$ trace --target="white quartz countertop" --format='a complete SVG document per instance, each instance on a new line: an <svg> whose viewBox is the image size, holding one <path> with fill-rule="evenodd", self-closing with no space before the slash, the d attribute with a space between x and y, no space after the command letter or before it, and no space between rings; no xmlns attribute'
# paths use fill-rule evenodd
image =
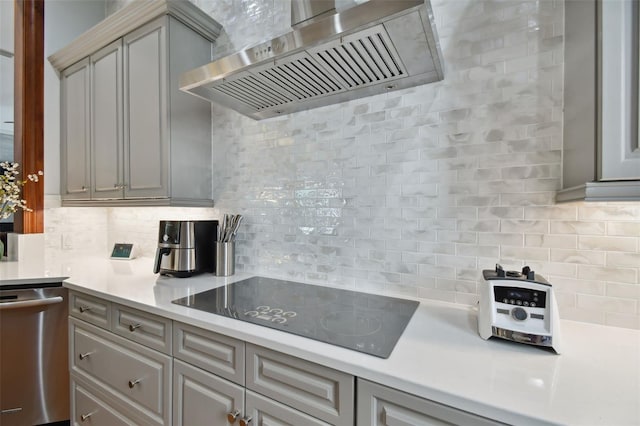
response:
<svg viewBox="0 0 640 426"><path fill-rule="evenodd" d="M485 341L477 335L476 309L447 303L422 301L389 358L383 359L272 329L173 304L172 300L249 277L246 273L224 278L207 274L184 279L162 277L152 274L152 258L129 261L98 259L78 259L60 264L58 271L71 277L64 283L67 288L188 323L308 360L444 404L510 424L640 425L640 332L632 330L562 320L563 355L556 355L542 349L494 339ZM5 277L5 265L0 263L0 277Z"/></svg>

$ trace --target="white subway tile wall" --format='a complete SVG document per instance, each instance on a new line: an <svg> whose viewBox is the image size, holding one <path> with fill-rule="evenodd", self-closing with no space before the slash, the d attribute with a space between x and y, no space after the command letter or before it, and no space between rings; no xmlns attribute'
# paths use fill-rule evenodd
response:
<svg viewBox="0 0 640 426"><path fill-rule="evenodd" d="M205 218L228 212L245 214L237 246L237 270L327 285L475 305L478 286L483 285L481 271L499 263L512 270L528 265L554 284L562 318L640 329L640 203L575 203L558 205L553 201L561 179L564 2L560 1L432 0L445 66L445 81L257 122L218 106L213 107L214 186L217 209L187 212ZM224 33L216 43L213 57L220 57L289 29L289 0L193 0L224 26ZM105 209L104 217L86 219L108 224L108 243L125 236L137 239L147 255L155 249L157 222L168 209ZM72 229L60 221L52 222L49 217L85 216L85 209L55 209L47 212L47 231L60 240Z"/></svg>

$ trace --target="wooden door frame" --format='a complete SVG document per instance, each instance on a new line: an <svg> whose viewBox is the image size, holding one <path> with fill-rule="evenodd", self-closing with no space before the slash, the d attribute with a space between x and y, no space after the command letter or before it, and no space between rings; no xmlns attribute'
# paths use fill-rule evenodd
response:
<svg viewBox="0 0 640 426"><path fill-rule="evenodd" d="M14 33L15 38L14 75L14 161L20 163L21 179L25 178L27 174L44 171L44 4L45 0L15 0ZM28 212L19 211L14 214L14 233L44 233L44 176L37 182L28 182L23 188L22 197L32 211Z"/></svg>

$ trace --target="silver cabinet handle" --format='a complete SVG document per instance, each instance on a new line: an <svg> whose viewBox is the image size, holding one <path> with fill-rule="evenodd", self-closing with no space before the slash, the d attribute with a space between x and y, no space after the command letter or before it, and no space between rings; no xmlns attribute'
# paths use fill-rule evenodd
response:
<svg viewBox="0 0 640 426"><path fill-rule="evenodd" d="M82 313L89 311L93 310L92 309L91 307L87 306L80 306L79 308L79 312Z"/></svg>
<svg viewBox="0 0 640 426"><path fill-rule="evenodd" d="M6 310L24 308L43 306L59 303L63 300L61 296L55 296L55 297L39 299L33 299L21 301L11 302L6 302L0 303L0 310Z"/></svg>
<svg viewBox="0 0 640 426"><path fill-rule="evenodd" d="M80 353L79 355L79 359L82 360L83 360L88 357L94 353L93 351L85 353Z"/></svg>
<svg viewBox="0 0 640 426"><path fill-rule="evenodd" d="M252 420L252 417L248 416L246 416L241 419L240 420L240 426L249 426Z"/></svg>
<svg viewBox="0 0 640 426"><path fill-rule="evenodd" d="M136 324L131 324L128 326L129 330L129 331L133 332L137 329L143 326L139 323Z"/></svg>
<svg viewBox="0 0 640 426"><path fill-rule="evenodd" d="M87 192L88 188L84 186L81 187L81 192Z"/></svg>
<svg viewBox="0 0 640 426"><path fill-rule="evenodd" d="M81 421L84 422L91 417L94 413L95 412L89 412L91 413L81 415L80 418Z"/></svg>
<svg viewBox="0 0 640 426"><path fill-rule="evenodd" d="M0 412L0 414L9 414L13 413L20 412L23 410L22 407L16 407L18 408L2 409Z"/></svg>
<svg viewBox="0 0 640 426"><path fill-rule="evenodd" d="M228 423L233 424L239 416L240 415L240 411L238 410L234 410L234 411L227 414L227 419Z"/></svg>
<svg viewBox="0 0 640 426"><path fill-rule="evenodd" d="M136 384L140 383L142 379L138 379L134 380L129 380L128 383L129 388L133 388Z"/></svg>

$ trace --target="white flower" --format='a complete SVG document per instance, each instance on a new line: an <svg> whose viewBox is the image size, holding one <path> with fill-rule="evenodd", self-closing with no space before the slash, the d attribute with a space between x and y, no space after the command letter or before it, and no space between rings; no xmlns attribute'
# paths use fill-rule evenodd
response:
<svg viewBox="0 0 640 426"><path fill-rule="evenodd" d="M20 197L21 193L21 189L28 181L39 182L39 176L43 176L43 172L39 170L36 174L27 174L27 180L17 180L19 164L14 162L0 162L0 169L4 170L0 176L0 219L6 219L18 209L22 209L26 211L33 211L26 206L26 201Z"/></svg>

